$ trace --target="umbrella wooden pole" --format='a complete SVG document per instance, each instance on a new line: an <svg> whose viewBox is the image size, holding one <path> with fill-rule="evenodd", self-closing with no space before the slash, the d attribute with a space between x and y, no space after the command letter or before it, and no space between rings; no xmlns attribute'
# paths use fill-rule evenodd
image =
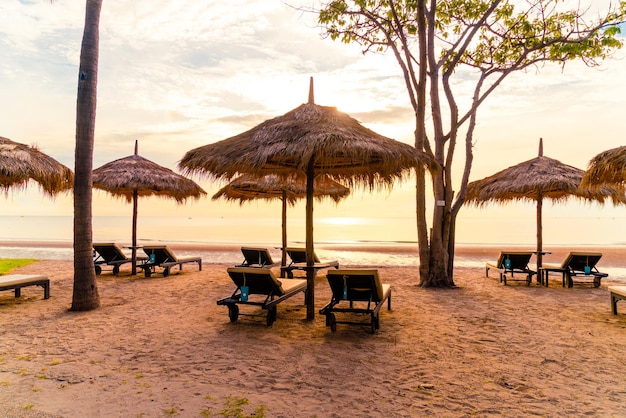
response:
<svg viewBox="0 0 626 418"><path fill-rule="evenodd" d="M132 261L131 274L136 276L137 270L136 266L137 262L137 225L138 203L138 190L134 188L133 195L133 206L132 229L132 234L131 259Z"/></svg>
<svg viewBox="0 0 626 418"><path fill-rule="evenodd" d="M537 215L536 213L537 221L537 255L536 253L537 261L537 271L542 265L543 251L542 247L543 243L542 236L542 205L543 205L541 192L539 192L537 200Z"/></svg>
<svg viewBox="0 0 626 418"><path fill-rule="evenodd" d="M282 250L281 262L281 266L286 266L286 262L287 252L286 253L287 241L287 191L283 188L282 195L282 217L281 221L282 231L282 245L281 252ZM281 269L280 277L282 278L285 277L285 270Z"/></svg>
<svg viewBox="0 0 626 418"><path fill-rule="evenodd" d="M313 320L315 316L315 302L314 287L315 281L314 256L313 233L313 211L314 189L314 165L315 155L313 154L308 162L307 166L306 203L306 255L307 269L306 267L307 283L306 301L307 309L307 320Z"/></svg>

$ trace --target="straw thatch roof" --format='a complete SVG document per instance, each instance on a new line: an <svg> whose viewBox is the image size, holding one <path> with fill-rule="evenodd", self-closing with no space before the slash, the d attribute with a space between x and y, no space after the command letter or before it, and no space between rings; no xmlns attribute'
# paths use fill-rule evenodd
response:
<svg viewBox="0 0 626 418"><path fill-rule="evenodd" d="M508 201L527 201L536 202L538 198L562 201L572 197L603 202L607 195L578 189L585 171L565 164L557 160L543 156L539 156L535 158L508 168L486 178L469 183L465 199L466 203L482 206L489 202L504 203Z"/></svg>
<svg viewBox="0 0 626 418"><path fill-rule="evenodd" d="M583 177L581 187L591 187L605 185L626 186L626 145L605 151L595 156L590 162L588 168Z"/></svg>
<svg viewBox="0 0 626 418"><path fill-rule="evenodd" d="M93 171L93 187L105 190L116 196L125 198L128 202L132 201L135 190L138 196L154 196L172 198L181 203L190 198L198 199L207 193L193 181L165 167L159 165L136 154L110 162L98 168Z"/></svg>
<svg viewBox="0 0 626 418"><path fill-rule="evenodd" d="M292 176L285 178L274 175L268 175L261 177L256 177L248 175L244 175L237 178L218 191L212 198L214 200L221 198L232 201L238 201L242 203L256 199L262 199L266 200L281 199L285 198L289 204L293 205L299 199L306 198L306 178L303 176ZM320 200L327 196L337 202L349 195L350 191L348 188L334 181L327 176L323 175L315 178L314 185L314 196Z"/></svg>
<svg viewBox="0 0 626 418"><path fill-rule="evenodd" d="M12 141L0 136L0 186L6 193L10 188L23 189L31 179L37 182L44 193L51 196L59 192L71 189L73 185L73 174L70 169L42 152L37 148Z"/></svg>
<svg viewBox="0 0 626 418"><path fill-rule="evenodd" d="M422 155L411 146L380 135L363 126L355 119L333 107L321 106L308 102L281 116L268 120L249 130L233 137L188 151L179 163L179 167L186 173L198 173L218 178L229 179L244 173L259 176L267 174L289 175L295 172L306 172L307 164L312 160L315 174L328 174L348 185L363 184L373 187L380 185L389 185L423 160Z"/></svg>

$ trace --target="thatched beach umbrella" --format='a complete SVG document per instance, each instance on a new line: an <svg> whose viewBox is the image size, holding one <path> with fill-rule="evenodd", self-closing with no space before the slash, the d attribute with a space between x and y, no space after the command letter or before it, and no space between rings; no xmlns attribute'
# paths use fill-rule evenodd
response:
<svg viewBox="0 0 626 418"><path fill-rule="evenodd" d="M275 175L266 175L262 177L257 177L249 175L244 175L237 178L221 189L211 198L215 200L221 198L233 201L239 201L241 205L245 202L257 199L271 200L278 199L282 200L282 250L281 265L286 265L287 229L287 204L294 205L297 200L306 197L306 178L302 175L294 175L287 177L282 177ZM314 183L314 196L320 200L327 196L337 203L342 199L348 196L350 192L348 188L336 182L326 175L316 176Z"/></svg>
<svg viewBox="0 0 626 418"><path fill-rule="evenodd" d="M612 186L622 187L626 186L626 146L621 146L603 152L592 158L582 180L581 187L583 188L587 187Z"/></svg>
<svg viewBox="0 0 626 418"><path fill-rule="evenodd" d="M543 255L542 222L542 208L544 199L549 199L555 202L565 201L570 197L592 201L603 202L608 195L594 192L580 190L579 188L584 172L583 170L564 164L557 160L543 156L543 143L541 138L540 140L538 157L510 167L484 179L472 182L468 184L465 203L483 206L489 202L504 203L511 201L527 201L536 202L537 238L537 266L541 268Z"/></svg>
<svg viewBox="0 0 626 418"><path fill-rule="evenodd" d="M307 264L307 319L312 320L314 316L314 284L313 211L314 179L316 175L327 174L347 185L363 184L372 188L379 186L391 186L395 180L418 165L423 156L412 147L378 134L364 127L356 120L332 107L320 106L313 103L313 82L311 78L308 102L281 116L268 120L249 130L233 137L188 151L179 163L179 167L186 173L196 173L228 180L240 174L248 174L259 176L274 174L285 176L305 173L307 180L306 215L306 242Z"/></svg>
<svg viewBox="0 0 626 418"><path fill-rule="evenodd" d="M136 275L137 245L137 217L138 197L143 196L155 196L175 199L179 204L190 198L198 199L207 193L193 181L165 167L159 165L138 155L138 145L135 141L135 154L108 163L98 168L93 171L93 187L105 190L118 197L122 197L133 204L132 233L132 274Z"/></svg>
<svg viewBox="0 0 626 418"><path fill-rule="evenodd" d="M42 191L50 196L62 191L70 190L73 185L73 174L70 169L51 157L41 152L38 148L15 142L0 136L0 187L7 193L10 188L21 189L25 188L30 179L38 183Z"/></svg>

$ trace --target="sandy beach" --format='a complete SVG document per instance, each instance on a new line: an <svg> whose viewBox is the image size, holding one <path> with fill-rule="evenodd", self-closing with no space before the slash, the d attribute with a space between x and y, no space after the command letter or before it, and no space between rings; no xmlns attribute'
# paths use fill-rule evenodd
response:
<svg viewBox="0 0 626 418"><path fill-rule="evenodd" d="M194 265L165 278L158 274L149 279L130 275L130 268L123 268L119 278L106 271L97 278L102 307L92 312L70 313L73 274L71 261L43 260L12 272L46 274L51 280L51 298L44 301L41 288L25 288L17 301L9 290L0 294L0 417L140 417L179 416L354 417L585 416L613 417L626 416L626 301L617 316L611 314L607 286L617 282L605 278L600 288L585 286L562 288L559 280L551 280L549 288L519 283L504 287L494 276L487 279L483 268L458 268L455 275L456 289L440 290L418 288L417 268L378 266L380 275L393 289L392 311L381 310L380 330L373 336L366 327L339 325L336 334L330 331L321 315L308 322L302 296L296 296L279 305L277 321L269 329L262 318L243 317L236 323L229 323L226 307L216 305L216 300L228 296L235 288L226 273L227 264L204 263L202 272ZM330 290L323 274L319 274L316 283L316 312L330 300Z"/></svg>

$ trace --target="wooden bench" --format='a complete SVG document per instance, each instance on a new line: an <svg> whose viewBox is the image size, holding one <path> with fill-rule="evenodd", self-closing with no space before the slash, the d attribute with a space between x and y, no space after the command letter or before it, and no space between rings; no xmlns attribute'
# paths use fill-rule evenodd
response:
<svg viewBox="0 0 626 418"><path fill-rule="evenodd" d="M21 296L21 288L29 286L41 286L44 290L44 299L48 299L50 295L50 281L46 276L40 275L11 274L9 275L0 276L0 291L9 290L14 290L16 298Z"/></svg>
<svg viewBox="0 0 626 418"><path fill-rule="evenodd" d="M608 291L610 292L611 300L612 313L617 316L617 302L620 300L626 300L626 286L609 286Z"/></svg>

